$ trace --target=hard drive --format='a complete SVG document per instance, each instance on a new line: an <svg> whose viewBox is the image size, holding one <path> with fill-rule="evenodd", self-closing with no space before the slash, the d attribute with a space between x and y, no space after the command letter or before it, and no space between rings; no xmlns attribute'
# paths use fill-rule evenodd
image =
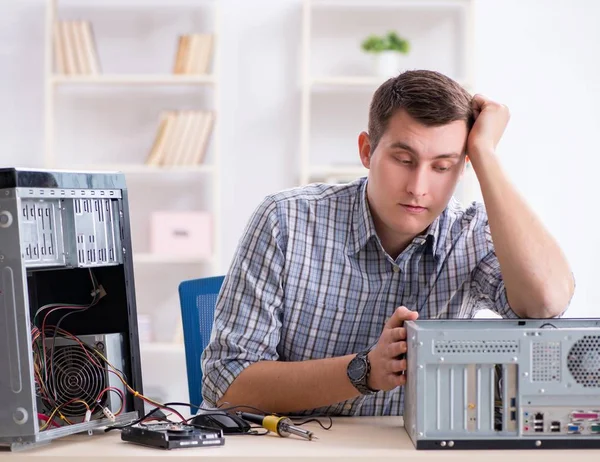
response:
<svg viewBox="0 0 600 462"><path fill-rule="evenodd" d="M174 423L159 423L161 424L141 425L136 425L124 428L121 434L121 440L146 446L164 449L169 449L209 446L223 446L225 442L222 431L217 429L211 430L197 428L193 426Z"/></svg>

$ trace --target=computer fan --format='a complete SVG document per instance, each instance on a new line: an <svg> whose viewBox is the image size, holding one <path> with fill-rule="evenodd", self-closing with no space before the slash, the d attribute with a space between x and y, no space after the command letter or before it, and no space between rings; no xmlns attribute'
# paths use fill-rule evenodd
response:
<svg viewBox="0 0 600 462"><path fill-rule="evenodd" d="M126 391L122 382L112 367L120 371L122 367L122 338L120 334L79 336L78 341L68 338L46 338L48 380L46 384L46 391L51 397L55 405L48 409L50 413L53 408L60 407L61 413L68 417L84 417L87 409L83 401L96 410L91 416L102 414L102 407L107 407L113 414L117 414L122 406L121 397L116 390L120 390L123 397ZM102 356L108 360L109 366Z"/></svg>

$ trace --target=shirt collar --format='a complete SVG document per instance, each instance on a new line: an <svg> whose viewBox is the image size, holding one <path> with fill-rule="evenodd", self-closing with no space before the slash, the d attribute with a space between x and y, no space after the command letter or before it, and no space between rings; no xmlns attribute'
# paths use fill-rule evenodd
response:
<svg viewBox="0 0 600 462"><path fill-rule="evenodd" d="M349 246L349 254L353 255L360 251L367 243L371 237L376 236L375 226L371 215L366 196L367 184L367 178L362 178L362 183L359 188L356 202L355 202L352 215L352 241Z"/></svg>
<svg viewBox="0 0 600 462"><path fill-rule="evenodd" d="M352 233L350 245L348 247L348 254L354 255L364 248L370 239L374 237L378 239L367 199L367 187L368 179L363 177L362 182L358 190L357 199L354 206L352 214ZM438 253L441 216L438 216L423 234L415 237L415 241L425 239L431 252L434 256L439 257Z"/></svg>

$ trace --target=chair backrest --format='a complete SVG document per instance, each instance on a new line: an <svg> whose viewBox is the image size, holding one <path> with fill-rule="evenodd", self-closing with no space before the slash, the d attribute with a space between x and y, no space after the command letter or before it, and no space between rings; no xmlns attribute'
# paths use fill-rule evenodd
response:
<svg viewBox="0 0 600 462"><path fill-rule="evenodd" d="M202 381L201 356L210 339L214 316L216 301L225 276L212 277L190 280L181 282L179 286L179 295L181 308L187 370L188 384L190 403L198 406L203 402L201 393ZM191 413L195 414L198 409L191 408Z"/></svg>

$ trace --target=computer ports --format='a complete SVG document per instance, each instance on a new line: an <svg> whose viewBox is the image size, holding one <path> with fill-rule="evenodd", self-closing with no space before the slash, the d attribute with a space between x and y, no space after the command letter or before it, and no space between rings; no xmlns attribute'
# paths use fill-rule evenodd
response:
<svg viewBox="0 0 600 462"><path fill-rule="evenodd" d="M552 421L550 425L550 432L560 432L560 421Z"/></svg>
<svg viewBox="0 0 600 462"><path fill-rule="evenodd" d="M600 423L596 422L590 425L590 432L593 433L600 433Z"/></svg>
<svg viewBox="0 0 600 462"><path fill-rule="evenodd" d="M539 421L543 422L544 418L544 414L542 413L535 413L534 418L534 422Z"/></svg>
<svg viewBox="0 0 600 462"><path fill-rule="evenodd" d="M600 418L600 413L596 412L585 412L580 411L576 412L572 412L571 415L571 419L574 420L599 420Z"/></svg>
<svg viewBox="0 0 600 462"><path fill-rule="evenodd" d="M580 433L582 429L582 425L578 423L569 423L567 427L567 432L570 433Z"/></svg>

